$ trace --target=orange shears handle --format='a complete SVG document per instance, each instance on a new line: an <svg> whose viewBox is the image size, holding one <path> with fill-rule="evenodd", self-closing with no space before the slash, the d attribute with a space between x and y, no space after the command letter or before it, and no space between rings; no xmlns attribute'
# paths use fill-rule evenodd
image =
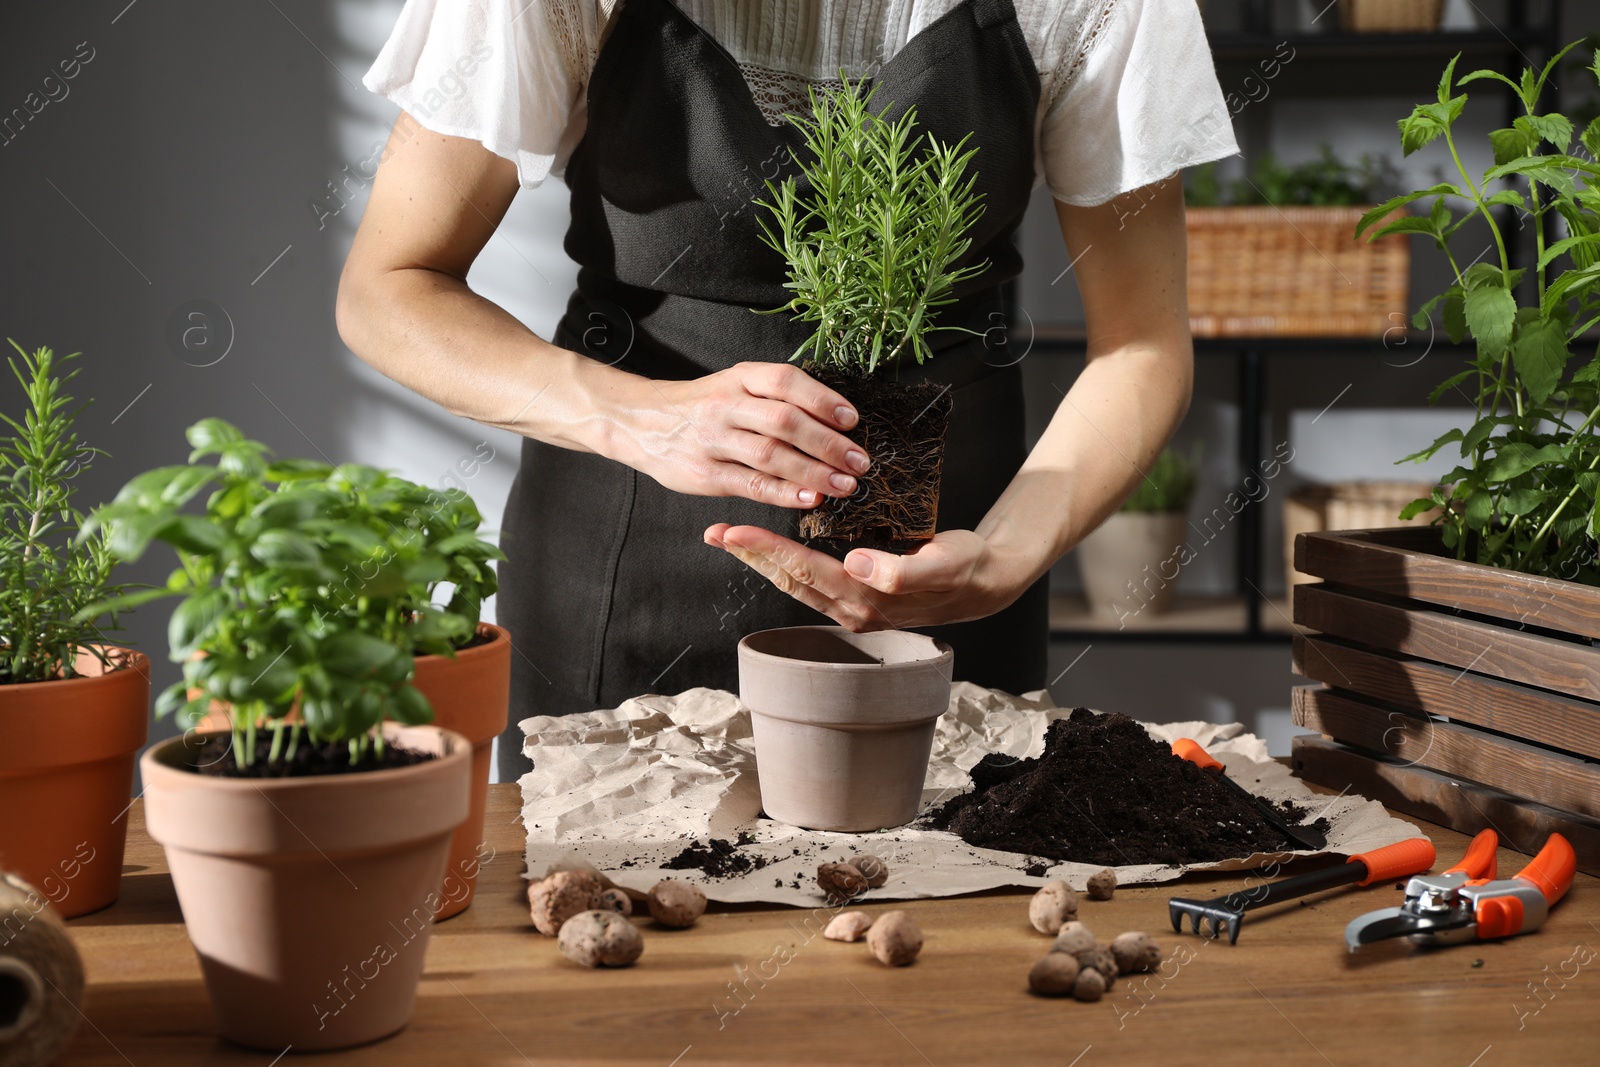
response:
<svg viewBox="0 0 1600 1067"><path fill-rule="evenodd" d="M1576 856L1572 846L1560 833L1552 833L1544 847L1528 865L1514 877L1534 884L1543 895L1549 905L1553 905L1561 899L1570 888L1576 867Z"/></svg>
<svg viewBox="0 0 1600 1067"><path fill-rule="evenodd" d="M1194 763L1202 769L1209 770L1224 770L1224 765L1209 754L1200 744L1189 738L1181 738L1171 742L1171 749L1174 755Z"/></svg>
<svg viewBox="0 0 1600 1067"><path fill-rule="evenodd" d="M1484 829L1473 838L1462 860L1444 873L1465 872L1471 880L1494 880L1497 876L1497 862L1498 834L1492 829Z"/></svg>

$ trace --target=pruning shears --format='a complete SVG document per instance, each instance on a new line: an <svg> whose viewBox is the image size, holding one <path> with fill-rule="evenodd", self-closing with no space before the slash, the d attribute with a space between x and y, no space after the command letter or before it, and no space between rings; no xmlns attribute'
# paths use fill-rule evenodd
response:
<svg viewBox="0 0 1600 1067"><path fill-rule="evenodd" d="M1472 840L1462 861L1443 873L1414 875L1407 883L1403 905L1370 912L1348 923L1346 943L1352 953L1362 945L1389 938L1406 937L1418 945L1444 945L1508 937L1536 930L1571 886L1577 860L1571 844L1560 833L1552 833L1541 851L1513 878L1497 879L1498 835L1492 830L1483 830Z"/></svg>

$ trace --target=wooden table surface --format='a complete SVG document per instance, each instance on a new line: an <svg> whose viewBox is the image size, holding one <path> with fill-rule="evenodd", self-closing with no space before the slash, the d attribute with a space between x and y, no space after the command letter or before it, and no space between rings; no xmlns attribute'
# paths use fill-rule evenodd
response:
<svg viewBox="0 0 1600 1067"><path fill-rule="evenodd" d="M1342 929L1352 916L1401 901L1393 884L1339 892L1250 914L1237 945L1172 934L1165 918L1169 895L1206 897L1241 888L1248 875L1198 876L1175 885L1121 888L1111 902L1083 901L1080 915L1103 939L1133 928L1157 935L1166 959L1160 974L1122 981L1098 1004L1040 998L1028 993L1025 975L1050 942L1028 926L1026 890L906 903L927 937L920 960L907 969L882 968L861 944L828 943L815 932L826 912L782 907L715 905L692 930L664 931L642 919L646 953L632 969L589 971L568 962L527 921L516 787L492 786L486 835L495 857L484 866L475 906L435 929L412 1023L394 1038L323 1059L390 1066L575 1064L689 1067L699 1064L1107 1065L1112 1064L1451 1065L1600 1064L1600 880L1582 875L1541 931L1507 941L1424 952L1398 941L1347 954ZM81 1027L62 1064L173 1067L192 1064L272 1064L272 1055L236 1048L216 1037L209 1006L161 850L147 838L139 805L133 809L122 898L113 908L70 922L91 982ZM1419 822L1438 845L1442 869L1460 858L1465 837ZM1526 858L1503 849L1501 874L1516 873Z"/></svg>

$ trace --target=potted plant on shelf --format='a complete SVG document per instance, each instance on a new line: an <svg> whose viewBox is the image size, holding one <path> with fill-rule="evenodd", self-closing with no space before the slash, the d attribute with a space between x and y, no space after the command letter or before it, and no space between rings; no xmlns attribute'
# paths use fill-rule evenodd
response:
<svg viewBox="0 0 1600 1067"><path fill-rule="evenodd" d="M1308 779L1355 784L1397 806L1472 832L1488 817L1511 829L1570 832L1585 870L1600 870L1600 733L1594 725L1600 706L1600 509L1600 358L1591 332L1600 317L1600 119L1578 132L1566 117L1537 108L1558 56L1540 72L1526 69L1516 81L1490 70L1456 78L1453 59L1431 100L1399 123L1404 150L1442 147L1459 178L1404 195L1367 213L1362 232L1426 235L1449 257L1454 281L1415 315L1421 329L1436 312L1454 341L1472 338L1476 352L1434 391L1433 400L1458 395L1471 405L1467 421L1409 459L1424 459L1455 445L1462 460L1430 495L1409 505L1402 518L1437 509L1433 527L1302 536L1296 543L1296 566L1328 584L1296 587L1295 621L1321 633L1296 637L1296 670L1327 685L1295 691L1295 720L1335 740L1296 741L1296 765ZM1506 83L1525 113L1489 136L1495 164L1479 175L1464 167L1455 129L1468 99L1455 88L1484 79ZM1525 266L1513 263L1512 226L1531 232L1535 258ZM1487 227L1491 243L1481 256L1479 229L1459 256L1457 236L1469 222ZM1390 211L1430 200L1427 212L1382 224Z"/></svg>
<svg viewBox="0 0 1600 1067"><path fill-rule="evenodd" d="M1144 612L1161 614L1169 610L1181 567L1180 546L1185 546L1188 511L1197 480L1197 462L1169 448L1160 454L1121 508L1079 543L1075 552L1088 603L1095 614L1114 618L1121 623Z"/></svg>
<svg viewBox="0 0 1600 1067"><path fill-rule="evenodd" d="M0 413L12 434L0 440L0 813L0 865L40 889L64 918L82 915L112 904L119 890L135 757L146 740L149 711L149 661L143 654L104 642L89 605L122 590L109 584L113 561L102 537L76 538L83 518L74 505L75 479L99 452L80 443L73 426L78 409L63 389L79 372L60 370L77 353L59 358L47 347L28 353L13 341L21 360L7 360L28 399L21 420Z"/></svg>
<svg viewBox="0 0 1600 1067"><path fill-rule="evenodd" d="M1261 158L1249 175L1224 190L1211 163L1194 169L1186 185L1189 270L1187 292L1191 332L1199 337L1301 336L1381 336L1404 324L1409 307L1409 250L1404 238L1396 236L1368 245L1353 239L1352 229L1392 179L1391 169L1371 156L1354 165L1339 161L1325 145L1319 158L1289 167L1269 155Z"/></svg>
<svg viewBox="0 0 1600 1067"><path fill-rule="evenodd" d="M911 549L935 534L945 429L952 405L948 390L935 383L891 381L910 356L919 366L931 354L926 335L939 327L936 309L954 302L953 287L985 270L986 262L956 266L972 245L968 233L983 209L967 167L977 150L917 134L915 108L893 122L872 111L873 92L846 80L839 91L811 91L811 116L789 116L803 132L808 158L797 159L800 175L767 184L770 200L756 202L772 216L762 220L765 241L787 261L790 301L770 312L789 311L817 328L794 354L814 377L843 394L860 413L854 436L873 461L852 497L828 501L801 516L800 535L826 542L899 550Z"/></svg>
<svg viewBox="0 0 1600 1067"><path fill-rule="evenodd" d="M228 729L189 733L153 747L142 758L147 828L162 843L223 1035L240 1043L274 1051L340 1048L380 1038L401 1028L409 1017L453 834L470 811L472 747L463 735L425 725L433 716L428 700L412 683L414 649L462 637L472 626L460 613L419 605L408 619L393 598L413 583L442 579L451 568L442 543L476 561L492 553L470 529L435 537L470 513L408 508L429 498L425 489L367 467L269 459L266 448L219 419L206 419L189 428L190 465L155 469L134 479L85 524L108 529L112 553L134 560L156 539L175 547L180 563L164 590L182 596L168 627L172 658L184 665L184 679L162 694L156 711L199 718L218 703L227 707ZM474 599L472 568L463 568L461 597ZM202 514L181 510L209 488Z"/></svg>

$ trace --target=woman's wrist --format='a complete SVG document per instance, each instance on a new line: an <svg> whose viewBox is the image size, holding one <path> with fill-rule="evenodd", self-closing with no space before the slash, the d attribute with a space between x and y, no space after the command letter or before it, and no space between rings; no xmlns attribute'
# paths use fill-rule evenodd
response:
<svg viewBox="0 0 1600 1067"><path fill-rule="evenodd" d="M1002 527L982 534L982 549L969 582L979 601L992 612L1000 610L1014 602L1048 569L1051 562L1043 538L1018 537L1016 529Z"/></svg>

